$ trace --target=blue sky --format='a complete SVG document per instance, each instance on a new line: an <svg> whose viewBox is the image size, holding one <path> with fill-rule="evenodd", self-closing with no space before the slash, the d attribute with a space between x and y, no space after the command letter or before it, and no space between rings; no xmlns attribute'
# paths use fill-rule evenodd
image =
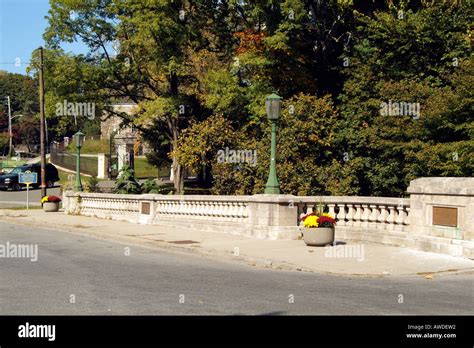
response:
<svg viewBox="0 0 474 348"><path fill-rule="evenodd" d="M4 70L15 73L26 74L27 65L33 50L44 44L42 36L45 29L48 25L47 20L44 18L47 14L50 6L48 0L0 0L0 70ZM79 43L63 45L63 49L77 53L86 52L84 44ZM20 66L15 66L16 58L20 58Z"/></svg>

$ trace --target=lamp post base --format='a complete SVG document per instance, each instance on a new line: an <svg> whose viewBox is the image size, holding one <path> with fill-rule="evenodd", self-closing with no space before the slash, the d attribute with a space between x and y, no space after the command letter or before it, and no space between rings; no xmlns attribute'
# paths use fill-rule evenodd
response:
<svg viewBox="0 0 474 348"><path fill-rule="evenodd" d="M280 188L277 186L266 186L264 193L267 194L280 194Z"/></svg>

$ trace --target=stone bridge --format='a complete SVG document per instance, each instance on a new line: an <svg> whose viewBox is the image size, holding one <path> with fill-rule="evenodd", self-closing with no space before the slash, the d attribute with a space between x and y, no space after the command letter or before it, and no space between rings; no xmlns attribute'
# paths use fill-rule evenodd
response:
<svg viewBox="0 0 474 348"><path fill-rule="evenodd" d="M263 239L299 239L301 234L300 215L318 204L324 205L325 210L337 218L336 239L365 241L407 247L427 251L472 258L474 257L474 178L421 178L412 181L408 189L409 198L342 196L327 196L259 195L244 196L164 195L155 194L131 195L63 192L63 206L66 214L75 214L126 221L139 224L150 224L234 234Z"/></svg>

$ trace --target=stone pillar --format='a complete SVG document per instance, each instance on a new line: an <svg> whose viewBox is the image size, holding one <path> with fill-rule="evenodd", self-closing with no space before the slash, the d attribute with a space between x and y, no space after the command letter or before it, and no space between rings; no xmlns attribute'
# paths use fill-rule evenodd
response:
<svg viewBox="0 0 474 348"><path fill-rule="evenodd" d="M129 165L133 170L133 156L134 146L136 139L135 133L127 133L125 134L119 134L114 137L117 149L118 165L117 169L119 173L124 165Z"/></svg>
<svg viewBox="0 0 474 348"><path fill-rule="evenodd" d="M107 178L108 172L108 160L107 155L103 153L99 153L98 156L98 169L97 178L99 179L103 179Z"/></svg>
<svg viewBox="0 0 474 348"><path fill-rule="evenodd" d="M463 177L457 178L450 178L434 177L432 178L421 178L411 181L407 191L410 195L410 235L424 238L427 236L436 238L442 250L430 250L431 247L421 248L428 251L439 251L457 256L474 257L474 178Z"/></svg>
<svg viewBox="0 0 474 348"><path fill-rule="evenodd" d="M249 204L249 229L254 237L265 239L297 239L299 235L298 222L298 213L297 204L293 203L297 200L297 197L290 195L259 194L250 197Z"/></svg>
<svg viewBox="0 0 474 348"><path fill-rule="evenodd" d="M139 214L138 223L143 224L152 224L154 220L155 216L156 208L156 203L154 200L154 195L148 194L144 194L146 195L141 195L141 198L139 202Z"/></svg>
<svg viewBox="0 0 474 348"><path fill-rule="evenodd" d="M126 144L121 144L117 145L117 160L118 162L117 167L117 171L120 172L123 167L126 163L126 160L127 148Z"/></svg>

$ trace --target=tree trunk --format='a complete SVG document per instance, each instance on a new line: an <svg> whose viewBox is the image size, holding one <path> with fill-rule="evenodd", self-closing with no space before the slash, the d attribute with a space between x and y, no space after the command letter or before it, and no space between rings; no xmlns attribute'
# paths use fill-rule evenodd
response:
<svg viewBox="0 0 474 348"><path fill-rule="evenodd" d="M179 164L177 160L174 156L173 159L173 164L172 168L173 174L173 181L175 193L176 195L184 194L184 169L181 164Z"/></svg>
<svg viewBox="0 0 474 348"><path fill-rule="evenodd" d="M184 169L175 156L173 156L172 160L173 182L174 186L175 194L184 194ZM172 150L177 146L179 134L179 113L176 119L171 120L171 132L173 140L172 143ZM175 99L178 95L178 79L176 73L172 72L169 79L170 85L170 93Z"/></svg>
<svg viewBox="0 0 474 348"><path fill-rule="evenodd" d="M175 156L173 156L172 159L173 185L174 183L174 193L179 195L184 193L184 169ZM178 141L178 128L176 123L172 130L173 138L172 147L173 151Z"/></svg>

